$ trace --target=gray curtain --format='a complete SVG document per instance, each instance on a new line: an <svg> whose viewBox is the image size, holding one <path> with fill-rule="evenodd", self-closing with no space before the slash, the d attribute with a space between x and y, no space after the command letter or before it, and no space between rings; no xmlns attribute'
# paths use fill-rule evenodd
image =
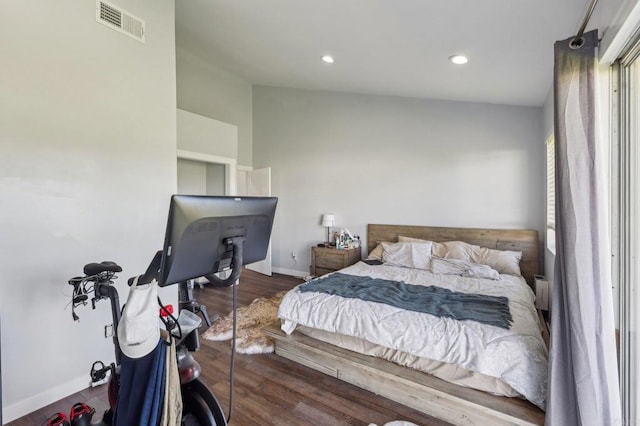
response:
<svg viewBox="0 0 640 426"><path fill-rule="evenodd" d="M593 425L621 425L621 417L611 284L609 272L608 227L604 212L608 201L602 190L606 174L597 148L595 102L596 55L598 40L596 31L584 34L584 45L574 49L570 45L573 38L555 43L554 99L555 103L556 189L556 259L553 288L550 356L549 361L549 385L547 401L546 424L552 426Z"/></svg>

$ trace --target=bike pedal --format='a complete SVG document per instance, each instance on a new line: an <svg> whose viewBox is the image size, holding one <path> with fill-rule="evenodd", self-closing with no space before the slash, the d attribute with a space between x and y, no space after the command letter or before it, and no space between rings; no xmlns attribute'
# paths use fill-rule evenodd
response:
<svg viewBox="0 0 640 426"><path fill-rule="evenodd" d="M70 417L70 426L90 426L92 418L95 413L95 409L92 407L90 407L84 403L77 403L72 406Z"/></svg>
<svg viewBox="0 0 640 426"><path fill-rule="evenodd" d="M47 421L47 426L70 426L69 420L68 419L65 413L60 412L51 416Z"/></svg>

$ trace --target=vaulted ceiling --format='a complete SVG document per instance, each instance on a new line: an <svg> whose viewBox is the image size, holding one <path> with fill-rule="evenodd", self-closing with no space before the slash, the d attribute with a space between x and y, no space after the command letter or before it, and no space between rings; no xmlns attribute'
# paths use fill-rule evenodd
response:
<svg viewBox="0 0 640 426"><path fill-rule="evenodd" d="M239 0L176 0L176 38L178 46L255 84L298 88L504 104L541 106L552 84L553 42L575 35L587 6L584 0ZM465 54L470 61L464 65L455 65L447 59L455 54ZM329 54L336 60L333 64L324 63L320 57Z"/></svg>

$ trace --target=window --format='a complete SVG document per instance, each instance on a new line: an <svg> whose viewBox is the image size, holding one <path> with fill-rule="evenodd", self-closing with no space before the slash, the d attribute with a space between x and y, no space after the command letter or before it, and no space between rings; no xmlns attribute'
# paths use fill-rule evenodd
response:
<svg viewBox="0 0 640 426"><path fill-rule="evenodd" d="M555 149L554 136L552 133L546 141L546 213L546 244L548 250L555 254L555 204L556 200L555 193Z"/></svg>
<svg viewBox="0 0 640 426"><path fill-rule="evenodd" d="M617 218L617 227L618 263L612 264L619 280L620 342L620 374L622 405L624 424L640 424L640 336L640 264L640 178L638 167L640 160L640 84L640 41L636 40L634 44L619 60L613 68L615 93L619 93L616 104L619 141L617 149L617 160L613 170L612 178L617 182L615 195L617 196L612 217Z"/></svg>

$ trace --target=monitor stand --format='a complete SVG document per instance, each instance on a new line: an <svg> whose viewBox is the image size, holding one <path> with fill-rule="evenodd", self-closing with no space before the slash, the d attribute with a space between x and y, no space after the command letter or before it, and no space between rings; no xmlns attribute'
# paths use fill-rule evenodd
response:
<svg viewBox="0 0 640 426"><path fill-rule="evenodd" d="M213 321L217 320L218 315L214 314L213 318L210 318L207 313L207 309L205 305L198 304L198 303L193 296L194 280L187 280L189 281L179 283L179 310L185 309L202 316L208 327L211 327Z"/></svg>
<svg viewBox="0 0 640 426"><path fill-rule="evenodd" d="M227 278L222 279L214 274L205 276L215 287L227 287L232 285L236 285L243 267L243 244L246 237L240 236L236 237L228 238L225 242L232 252L232 268L231 272ZM198 304L193 296L194 280L189 280L184 282L179 282L179 306L180 310L185 309L197 314L202 315L208 327L211 327L212 322L207 313L206 306ZM193 347L199 347L199 341L194 341L189 345ZM218 315L214 314L213 322L218 319ZM193 333L197 337L197 333Z"/></svg>

